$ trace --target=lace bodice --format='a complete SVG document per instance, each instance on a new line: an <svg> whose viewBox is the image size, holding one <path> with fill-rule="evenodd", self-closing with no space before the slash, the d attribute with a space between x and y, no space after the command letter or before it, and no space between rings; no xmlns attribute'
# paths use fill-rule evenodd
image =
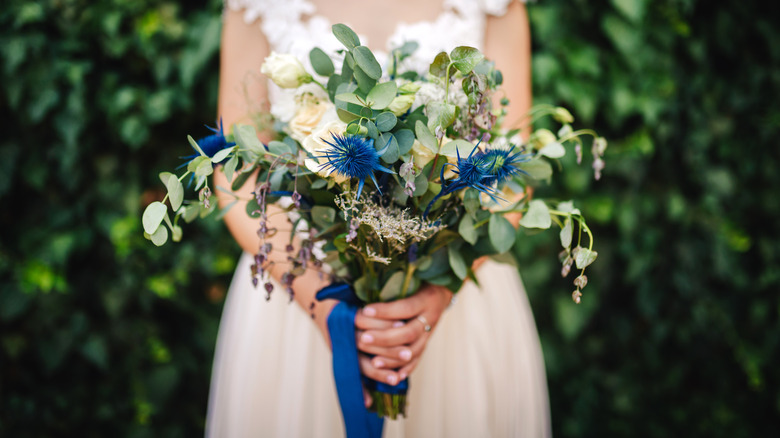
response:
<svg viewBox="0 0 780 438"><path fill-rule="evenodd" d="M491 15L503 16L511 0L443 0L444 11L433 21L399 22L386 44L377 44L360 35L361 42L371 48L381 65L385 68L388 52L408 41L416 41L420 46L413 56L405 62L404 70L425 71L438 52L450 50L459 45L465 45L482 48L485 31L486 16ZM319 47L331 55L344 46L332 35L331 27L334 22L318 13L314 4L306 0L226 0L227 7L236 10L243 10L245 22L252 23L260 19L260 26L270 45L272 51L294 55L304 63L308 71L312 72L308 55L313 46ZM285 119L290 110L284 102L289 102L289 92L270 85L268 94L272 104L271 112L278 118Z"/></svg>

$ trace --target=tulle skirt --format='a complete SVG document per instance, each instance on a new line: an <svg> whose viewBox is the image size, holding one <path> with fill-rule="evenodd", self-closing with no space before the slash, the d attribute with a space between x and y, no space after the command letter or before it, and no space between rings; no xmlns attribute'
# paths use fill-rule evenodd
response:
<svg viewBox="0 0 780 438"><path fill-rule="evenodd" d="M411 375L406 419L385 421L384 437L547 437L551 436L548 395L542 353L533 317L516 267L488 261L477 272L479 287L470 281L458 292L456 300L443 314L417 368ZM307 438L312 437L343 437L345 433L332 374L330 350L307 313L295 303L290 303L280 287L269 303L264 300L265 291L252 288L250 277L251 256L243 254L227 297L220 327L213 369L205 436L215 438L261 437Z"/></svg>

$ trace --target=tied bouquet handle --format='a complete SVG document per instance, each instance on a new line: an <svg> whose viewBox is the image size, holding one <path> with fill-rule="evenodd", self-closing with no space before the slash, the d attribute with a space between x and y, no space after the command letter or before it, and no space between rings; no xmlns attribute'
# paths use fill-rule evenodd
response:
<svg viewBox="0 0 780 438"><path fill-rule="evenodd" d="M216 187L236 199L225 209L245 200L247 214L258 220L261 241L252 266L253 282L263 287L268 298L279 284L292 296L292 281L310 269L318 270L335 284L320 294L342 301L333 317L335 325L351 326L352 336L341 330L332 330L333 346L346 342L354 354L354 312L348 324L349 312L368 303L387 302L411 296L426 282L457 291L465 280L478 281L471 266L478 257L489 256L505 263L519 236L506 215L521 214L520 227L535 230L559 227L561 272L565 278L575 266L579 272L574 281L573 301L579 303L587 281L585 270L597 258L592 234L581 211L571 202L533 197L533 186L552 180L554 165L572 149L580 164L588 136L595 178L600 178L607 142L590 129L573 129L573 117L566 109L547 105L534 106L518 126L505 126L506 100L494 98L503 80L501 73L478 49L462 46L435 56L427 72L404 71L402 67L418 46L412 41L391 52L390 70L385 73L369 48L344 24L333 25L333 33L345 48L331 55L315 47L310 53L311 73L292 55L271 53L261 69L277 86L289 89L294 96L295 113L262 126L235 125L226 133L221 124L209 137L188 140L195 153L187 158L186 171L179 175L165 171L159 175L167 190L165 199L149 204L142 217L145 236L157 245L182 238L181 217L186 223L214 212L216 203L208 179L219 164L233 187ZM371 391L377 416L394 418L405 413L404 397L379 386ZM280 207L290 226L290 242L274 241L276 230L269 220L269 201ZM271 253L286 254L287 267L279 282L270 281L269 268L280 260ZM272 125L277 138L265 145L258 139L257 129L268 130ZM242 199L232 192L246 184L255 184L252 199ZM352 362L352 371L358 366L350 354L334 347L334 361ZM184 181L194 185L198 199L184 201ZM519 134L532 125L538 127L526 140ZM343 408L348 425L352 421L351 408Z"/></svg>

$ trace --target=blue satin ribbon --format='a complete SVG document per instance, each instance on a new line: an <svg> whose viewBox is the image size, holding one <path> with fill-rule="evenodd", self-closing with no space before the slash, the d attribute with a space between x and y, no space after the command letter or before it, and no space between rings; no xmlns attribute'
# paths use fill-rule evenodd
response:
<svg viewBox="0 0 780 438"><path fill-rule="evenodd" d="M405 380L395 387L363 377L360 372L354 322L356 313L362 303L349 284L338 283L328 286L320 290L316 295L316 300L335 299L341 301L333 309L327 319L332 348L333 370L339 400L348 438L381 438L384 419L365 408L361 383L364 382L369 389L376 389L384 392L398 394L406 393L409 381Z"/></svg>

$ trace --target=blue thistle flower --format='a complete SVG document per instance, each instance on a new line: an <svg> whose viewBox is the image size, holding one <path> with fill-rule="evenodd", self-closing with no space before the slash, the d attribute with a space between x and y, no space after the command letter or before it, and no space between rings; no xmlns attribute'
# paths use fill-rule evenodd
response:
<svg viewBox="0 0 780 438"><path fill-rule="evenodd" d="M491 186L505 181L519 173L528 174L516 166L520 163L527 162L532 158L532 154L526 153L512 145L510 149L496 148L491 148L478 155L482 163L487 165L487 172L489 176L482 181L485 185Z"/></svg>
<svg viewBox="0 0 780 438"><path fill-rule="evenodd" d="M359 198L366 180L369 176L379 191L381 191L375 177L374 172L379 171L391 174L395 172L380 165L379 158L389 147L389 142L378 152L374 147L374 139L352 135L343 136L336 134L332 134L332 141L321 139L331 147L323 151L321 156L327 159L327 162L321 165L321 169L328 169L330 173L335 172L349 178L355 178L359 180L357 198Z"/></svg>
<svg viewBox="0 0 780 438"><path fill-rule="evenodd" d="M235 142L227 142L224 133L222 121L220 118L219 125L219 130L205 125L205 126L214 133L214 134L201 138L196 141L201 150L210 158L223 149L235 146ZM181 157L186 160L185 165L189 163L193 159L200 155L196 153L197 154Z"/></svg>
<svg viewBox="0 0 780 438"><path fill-rule="evenodd" d="M454 192L467 188L472 188L488 195L495 200L496 199L496 189L490 187L490 180L495 177L489 173L493 163L483 159L484 154L480 152L475 154L478 151L479 145L478 143L466 158L462 158L456 148L457 160L456 164L449 163L445 163L441 170L440 179L442 182L442 190L430 201L422 217L426 218L433 204L441 197ZM458 176L447 182L444 177L444 172L447 166L454 166L453 172Z"/></svg>

